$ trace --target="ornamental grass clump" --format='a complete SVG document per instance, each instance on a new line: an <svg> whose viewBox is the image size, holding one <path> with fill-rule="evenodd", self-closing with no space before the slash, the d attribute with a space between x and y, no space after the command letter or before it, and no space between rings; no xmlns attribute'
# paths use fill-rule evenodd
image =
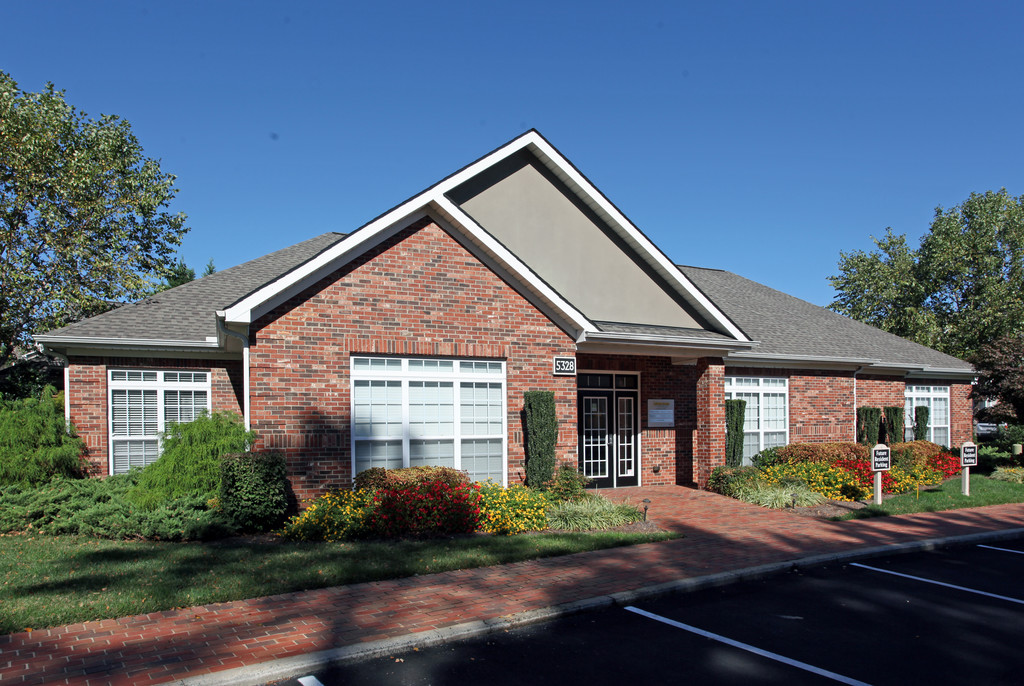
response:
<svg viewBox="0 0 1024 686"><path fill-rule="evenodd" d="M580 531L611 528L641 520L644 515L635 507L625 503L615 504L602 497L597 495L580 500L563 502L549 507L547 511L548 526L552 529L572 531Z"/></svg>
<svg viewBox="0 0 1024 686"><path fill-rule="evenodd" d="M511 485L505 489L499 484L487 483L480 486L480 518L479 529L486 533L501 535L512 535L532 531L540 531L547 528L546 506L548 502L541 492L518 484Z"/></svg>
<svg viewBox="0 0 1024 686"><path fill-rule="evenodd" d="M791 481L780 483L771 483L760 481L738 492L737 498L745 502L772 509L781 509L791 507L805 507L817 505L828 500L825 496L812 490L805 484L801 482Z"/></svg>
<svg viewBox="0 0 1024 686"><path fill-rule="evenodd" d="M994 480L1018 484L1024 484L1024 468L1016 467L997 467L989 477Z"/></svg>

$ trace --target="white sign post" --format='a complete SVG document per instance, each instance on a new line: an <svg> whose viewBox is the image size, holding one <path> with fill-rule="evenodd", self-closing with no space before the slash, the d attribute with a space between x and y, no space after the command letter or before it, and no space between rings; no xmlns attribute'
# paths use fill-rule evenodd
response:
<svg viewBox="0 0 1024 686"><path fill-rule="evenodd" d="M970 497L970 467L978 465L978 457L977 446L972 442L969 441L962 444L960 460L962 469L962 495Z"/></svg>
<svg viewBox="0 0 1024 686"><path fill-rule="evenodd" d="M874 505L882 505L882 471L888 471L891 467L891 459L890 450L885 444L876 444L872 450L872 469L874 473Z"/></svg>

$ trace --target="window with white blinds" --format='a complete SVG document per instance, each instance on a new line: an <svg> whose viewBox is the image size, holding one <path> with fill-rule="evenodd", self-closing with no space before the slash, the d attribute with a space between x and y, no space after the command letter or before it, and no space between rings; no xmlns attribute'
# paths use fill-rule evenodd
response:
<svg viewBox="0 0 1024 686"><path fill-rule="evenodd" d="M354 357L351 362L352 378L352 453L354 457L354 474L372 467L395 468L421 466L445 466L466 471L472 480L506 483L506 415L504 362L492 361Z"/></svg>
<svg viewBox="0 0 1024 686"><path fill-rule="evenodd" d="M788 379L773 377L736 377L728 376L724 378L725 399L741 399L746 401L745 411L743 461L747 465L757 453L767 448L785 446L788 442Z"/></svg>
<svg viewBox="0 0 1024 686"><path fill-rule="evenodd" d="M210 412L211 393L210 372L204 371L109 370L108 374L110 455L111 474L125 473L134 467L144 467L157 459L161 451L160 435L170 424L190 422L201 414Z"/></svg>
<svg viewBox="0 0 1024 686"><path fill-rule="evenodd" d="M948 447L950 442L950 390L948 385L937 386L907 385L905 389L905 440L913 440L914 434L914 420L917 406L925 406L929 408L929 416L926 440Z"/></svg>

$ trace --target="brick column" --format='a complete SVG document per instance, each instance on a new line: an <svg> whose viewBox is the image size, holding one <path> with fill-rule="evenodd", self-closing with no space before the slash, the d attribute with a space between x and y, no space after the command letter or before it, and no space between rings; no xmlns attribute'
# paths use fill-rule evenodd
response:
<svg viewBox="0 0 1024 686"><path fill-rule="evenodd" d="M696 429L693 434L693 477L699 488L705 488L712 470L716 467L725 464L726 430L724 403L724 365L721 358L700 358L696 365L697 376L696 383L696 412L697 418Z"/></svg>

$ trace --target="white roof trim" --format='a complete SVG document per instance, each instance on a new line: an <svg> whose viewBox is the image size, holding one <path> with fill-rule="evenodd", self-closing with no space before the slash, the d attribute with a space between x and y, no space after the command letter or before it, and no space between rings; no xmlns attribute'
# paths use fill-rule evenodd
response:
<svg viewBox="0 0 1024 686"><path fill-rule="evenodd" d="M633 225L581 174L536 131L531 130L410 199L364 226L305 264L259 289L226 309L223 316L226 322L248 324L309 282L315 276L333 265L354 258L389 230L401 228L426 215L429 207L434 207L538 296L559 312L582 332L597 332L597 327L572 305L551 288L517 257L495 239L446 197L446 193L504 159L524 149L529 149L606 221L686 299L706 317L739 342L751 342L719 309L690 282L662 252Z"/></svg>
<svg viewBox="0 0 1024 686"><path fill-rule="evenodd" d="M33 337L35 341L45 346L52 345L66 346L73 345L82 345L104 347L153 346L183 348L219 348L218 341L167 340L159 339L136 339L101 337L78 337L37 335Z"/></svg>

